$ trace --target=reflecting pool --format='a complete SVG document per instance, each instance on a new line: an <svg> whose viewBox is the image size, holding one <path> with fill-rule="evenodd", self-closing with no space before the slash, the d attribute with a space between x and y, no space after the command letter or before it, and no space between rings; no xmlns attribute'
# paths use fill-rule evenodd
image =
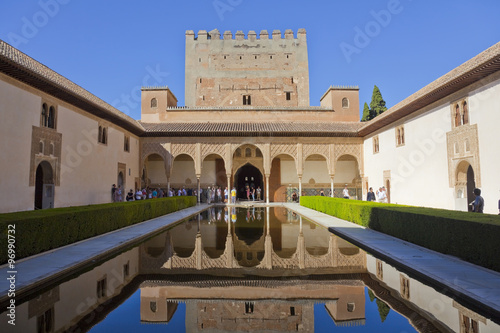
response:
<svg viewBox="0 0 500 333"><path fill-rule="evenodd" d="M106 261L98 262L64 281L55 281L37 294L26 297L23 303L18 305L16 326L8 326L2 319L0 332L232 332L236 331L283 332L329 332L333 330L351 332L500 332L498 324L403 272L363 251L320 226L284 208L263 206L235 207L218 206L169 227L146 241L116 253L114 257Z"/></svg>

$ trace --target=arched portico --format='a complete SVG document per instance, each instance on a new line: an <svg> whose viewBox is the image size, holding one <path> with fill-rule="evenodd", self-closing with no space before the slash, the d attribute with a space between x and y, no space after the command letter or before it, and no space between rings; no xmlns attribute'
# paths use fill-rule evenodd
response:
<svg viewBox="0 0 500 333"><path fill-rule="evenodd" d="M345 154L338 157L335 163L334 192L334 197L343 197L342 192L343 188L347 186L349 190L349 194L351 198L356 199L361 199L362 194L361 171L360 166L358 160L355 156L349 154Z"/></svg>

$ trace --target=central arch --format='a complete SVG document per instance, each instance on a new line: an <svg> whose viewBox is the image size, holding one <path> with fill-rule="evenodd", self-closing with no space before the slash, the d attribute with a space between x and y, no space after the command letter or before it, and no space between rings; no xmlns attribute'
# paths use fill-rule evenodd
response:
<svg viewBox="0 0 500 333"><path fill-rule="evenodd" d="M263 187L263 177L261 171L256 167L249 163L247 163L239 168L235 174L234 182L237 190L237 198L245 200L247 199L246 190L247 187L257 189L259 186L262 191ZM261 200L262 196L263 191L261 193Z"/></svg>
<svg viewBox="0 0 500 333"><path fill-rule="evenodd" d="M39 209L54 208L54 188L53 173L53 169L49 162L43 160L38 166L36 170L35 181L35 191L34 206L35 210Z"/></svg>

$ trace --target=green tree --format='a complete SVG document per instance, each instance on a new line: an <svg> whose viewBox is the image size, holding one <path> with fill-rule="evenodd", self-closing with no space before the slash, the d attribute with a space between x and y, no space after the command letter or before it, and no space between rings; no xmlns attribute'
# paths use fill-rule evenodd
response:
<svg viewBox="0 0 500 333"><path fill-rule="evenodd" d="M376 302L378 309L381 322L384 322L386 318L390 311L390 307L384 302L376 298Z"/></svg>
<svg viewBox="0 0 500 333"><path fill-rule="evenodd" d="M372 116L371 120L372 119L377 116L381 114L385 111L387 110L386 103L382 97L382 95L378 87L375 85L373 90L371 103L370 104L370 113Z"/></svg>
<svg viewBox="0 0 500 333"><path fill-rule="evenodd" d="M367 103L365 101L364 105L363 114L361 121L363 122L367 121L371 119L370 116L370 110Z"/></svg>

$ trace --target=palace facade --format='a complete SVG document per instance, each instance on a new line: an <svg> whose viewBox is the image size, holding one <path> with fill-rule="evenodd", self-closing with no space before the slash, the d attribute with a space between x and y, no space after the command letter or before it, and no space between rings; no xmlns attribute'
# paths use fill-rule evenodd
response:
<svg viewBox="0 0 500 333"><path fill-rule="evenodd" d="M327 195L341 196L341 191L347 184L352 199L365 198L368 187L386 186L391 202L404 204L462 210L468 209L474 187L482 188L486 213L498 213L496 205L500 195L500 175L495 171L499 161L500 144L496 138L496 124L500 123L500 42L420 90L366 124L359 121L358 86L333 86L328 88L317 106L310 106L306 31L300 28L295 35L291 30L284 31L237 33L213 31L186 32L185 106L178 106L174 93L167 87L142 87L141 121L132 119L77 85L4 42L0 40L0 106L3 117L1 124L3 158L0 164L2 170L0 212L6 212L111 202L111 184L119 184L126 190L146 187L205 189L210 186L236 187L242 199L246 185L262 188L262 198L267 202L289 201L293 192L304 195L316 195L323 190Z"/></svg>

